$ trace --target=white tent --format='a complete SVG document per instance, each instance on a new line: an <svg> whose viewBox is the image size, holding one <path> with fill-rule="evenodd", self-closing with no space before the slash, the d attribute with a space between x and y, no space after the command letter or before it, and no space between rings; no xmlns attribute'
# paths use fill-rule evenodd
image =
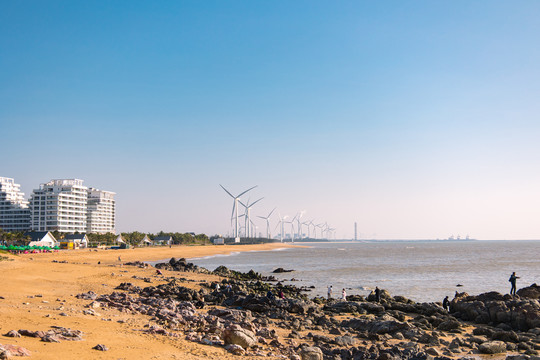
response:
<svg viewBox="0 0 540 360"><path fill-rule="evenodd" d="M122 236L120 235L119 234L115 241L117 243L125 244L125 241L124 241Z"/></svg>
<svg viewBox="0 0 540 360"><path fill-rule="evenodd" d="M139 246L150 245L152 245L152 241L150 239L146 234L139 244Z"/></svg>

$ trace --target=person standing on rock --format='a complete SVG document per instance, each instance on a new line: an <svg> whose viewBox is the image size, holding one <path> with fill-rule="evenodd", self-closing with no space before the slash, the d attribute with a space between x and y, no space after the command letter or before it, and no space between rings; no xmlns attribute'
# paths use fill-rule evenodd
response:
<svg viewBox="0 0 540 360"><path fill-rule="evenodd" d="M509 281L511 284L511 289L510 294L512 295L516 295L516 280L520 278L515 275L515 272L513 272L509 279Z"/></svg>
<svg viewBox="0 0 540 360"><path fill-rule="evenodd" d="M342 300L346 301L346 298L347 296L345 288L343 288L342 291Z"/></svg>
<svg viewBox="0 0 540 360"><path fill-rule="evenodd" d="M449 300L447 295L444 299L442 304L444 309L447 311L449 310Z"/></svg>
<svg viewBox="0 0 540 360"><path fill-rule="evenodd" d="M377 286L375 289L375 293L376 301L379 302L380 302L381 297L380 296L380 290Z"/></svg>
<svg viewBox="0 0 540 360"><path fill-rule="evenodd" d="M328 299L329 301L332 297L332 286L331 284L328 288Z"/></svg>

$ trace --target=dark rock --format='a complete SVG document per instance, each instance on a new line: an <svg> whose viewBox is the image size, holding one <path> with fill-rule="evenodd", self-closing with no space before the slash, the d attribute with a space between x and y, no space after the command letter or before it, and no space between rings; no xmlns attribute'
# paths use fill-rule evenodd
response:
<svg viewBox="0 0 540 360"><path fill-rule="evenodd" d="M44 336L44 334L40 334L36 331L31 331L23 329L19 329L21 330L18 330L18 333L23 336L31 337L35 337L36 338Z"/></svg>
<svg viewBox="0 0 540 360"><path fill-rule="evenodd" d="M537 300L514 298L509 295L502 295L496 292L491 292L473 296L463 296L453 299L451 303L451 308L455 311L454 315L459 316L461 319L478 323L488 323L496 325L504 324L515 330L526 331L540 326L540 304ZM530 286L531 294L537 288Z"/></svg>
<svg viewBox="0 0 540 360"><path fill-rule="evenodd" d="M519 338L517 334L515 332L511 331L496 331L491 337L492 340L500 340L500 341L517 343L519 342Z"/></svg>
<svg viewBox="0 0 540 360"><path fill-rule="evenodd" d="M93 349L101 351L107 351L109 350L107 346L102 344L98 344L91 349Z"/></svg>
<svg viewBox="0 0 540 360"><path fill-rule="evenodd" d="M55 334L48 334L41 338L41 341L46 342L56 343L60 343L60 341L59 337Z"/></svg>
<svg viewBox="0 0 540 360"><path fill-rule="evenodd" d="M281 268L278 268L272 271L272 273L281 273L292 272L295 270L290 269L292 270L286 270L286 269L279 267Z"/></svg>
<svg viewBox="0 0 540 360"><path fill-rule="evenodd" d="M76 295L76 298L86 300L94 300L97 298L97 294L92 291L88 291L87 293L83 293Z"/></svg>
<svg viewBox="0 0 540 360"><path fill-rule="evenodd" d="M155 265L155 268L160 269L172 271L185 272L199 272L208 273L207 269L200 268L192 263L188 263L185 258L178 259L178 260L173 257L166 263L159 263Z"/></svg>
<svg viewBox="0 0 540 360"><path fill-rule="evenodd" d="M455 320L448 320L441 323L437 326L437 329L443 331L449 331L461 328L461 324L459 321Z"/></svg>
<svg viewBox="0 0 540 360"><path fill-rule="evenodd" d="M522 298L533 299L540 299L540 286L539 286L535 283L531 285L531 286L523 288L517 291L517 295Z"/></svg>
<svg viewBox="0 0 540 360"><path fill-rule="evenodd" d="M10 330L9 332L4 335L4 336L9 337L21 337L21 334L15 330Z"/></svg>

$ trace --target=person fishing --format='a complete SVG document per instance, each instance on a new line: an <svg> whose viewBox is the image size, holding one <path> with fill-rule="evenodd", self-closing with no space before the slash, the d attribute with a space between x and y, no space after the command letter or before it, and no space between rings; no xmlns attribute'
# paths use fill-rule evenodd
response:
<svg viewBox="0 0 540 360"><path fill-rule="evenodd" d="M509 279L509 281L511 284L511 289L510 294L512 295L516 295L516 280L520 278L515 275L515 272L513 272Z"/></svg>

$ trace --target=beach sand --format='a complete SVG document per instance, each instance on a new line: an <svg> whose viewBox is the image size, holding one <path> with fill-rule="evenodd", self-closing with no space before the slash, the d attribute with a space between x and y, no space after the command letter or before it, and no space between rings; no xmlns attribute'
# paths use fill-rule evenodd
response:
<svg viewBox="0 0 540 360"><path fill-rule="evenodd" d="M45 254L7 255L11 261L0 261L1 283L0 298L0 344L20 345L32 352L31 359L235 359L239 357L227 353L223 348L198 344L178 338L146 334L140 331L150 322L147 316L122 313L113 309L95 309L97 316L82 314L90 301L75 298L77 294L92 291L99 295L111 293L121 282L129 282L142 287L164 283L153 268L144 269L132 266L120 266L120 262L162 260L172 258L190 258L244 251L254 251L273 250L290 246L282 244L261 244L263 245L181 246L116 250L71 250ZM83 341L62 341L58 343L41 342L39 338L22 337L18 338L5 337L6 332L13 330L48 331L53 325L83 331ZM193 280L220 280L217 276L192 273L177 273L164 271L164 275ZM105 352L91 349L98 344L104 344L110 349ZM197 288L197 282L182 282L183 286ZM152 282L148 283L132 276L151 278Z"/></svg>

